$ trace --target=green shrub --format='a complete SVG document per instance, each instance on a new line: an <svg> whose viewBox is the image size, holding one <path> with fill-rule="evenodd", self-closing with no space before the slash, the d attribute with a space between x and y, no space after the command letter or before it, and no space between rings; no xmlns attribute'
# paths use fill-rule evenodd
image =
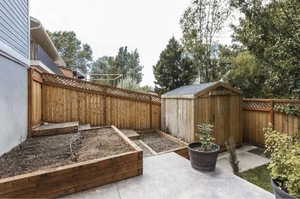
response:
<svg viewBox="0 0 300 199"><path fill-rule="evenodd" d="M300 116L300 109L299 105L295 104L284 104L280 105L276 105L274 106L274 110L278 112L287 114L288 115L296 116Z"/></svg>
<svg viewBox="0 0 300 199"><path fill-rule="evenodd" d="M210 124L204 123L199 125L198 126L198 131L199 141L201 144L201 151L212 151L216 145L214 143L215 139L212 134L214 126Z"/></svg>
<svg viewBox="0 0 300 199"><path fill-rule="evenodd" d="M300 144L299 139L294 138L276 131L269 127L264 129L265 136L266 140L266 152L271 154L271 162L268 167L271 171L270 175L278 184L283 190L288 192L288 193L297 197L300 197Z"/></svg>

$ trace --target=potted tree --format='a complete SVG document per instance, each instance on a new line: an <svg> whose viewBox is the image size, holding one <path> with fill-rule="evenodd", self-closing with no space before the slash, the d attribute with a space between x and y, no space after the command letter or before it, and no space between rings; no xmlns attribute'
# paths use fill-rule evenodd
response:
<svg viewBox="0 0 300 199"><path fill-rule="evenodd" d="M274 192L276 199L295 199L300 198L300 140L274 130L271 127L264 129L266 141L266 153L269 153L271 156L271 161L268 167L270 170L270 174L272 179L271 182Z"/></svg>
<svg viewBox="0 0 300 199"><path fill-rule="evenodd" d="M191 165L194 169L201 171L213 171L215 170L218 153L220 150L220 146L214 143L215 138L213 138L212 134L214 126L209 124L204 123L202 124L197 126L198 130L199 142L195 142L188 145L189 154Z"/></svg>

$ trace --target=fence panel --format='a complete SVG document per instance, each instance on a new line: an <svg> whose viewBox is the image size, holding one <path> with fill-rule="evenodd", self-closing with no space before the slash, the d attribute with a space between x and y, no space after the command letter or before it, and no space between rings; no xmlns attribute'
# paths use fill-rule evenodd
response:
<svg viewBox="0 0 300 199"><path fill-rule="evenodd" d="M31 87L32 93L30 103L33 104L31 111L32 124L38 124L42 121L56 123L78 121L82 124L91 124L92 126L115 125L120 128L141 129L160 128L160 97L158 96L102 85L65 77L46 73L39 74L40 76L40 81L38 84L32 83Z"/></svg>
<svg viewBox="0 0 300 199"><path fill-rule="evenodd" d="M300 136L300 124L299 117L285 114L278 111L275 107L279 105L296 104L300 106L300 100L293 100L271 99L243 99L244 129L244 141L252 144L259 145L263 146L265 142L263 132L263 128L267 127L272 123L273 128L278 131L289 135L296 136Z"/></svg>

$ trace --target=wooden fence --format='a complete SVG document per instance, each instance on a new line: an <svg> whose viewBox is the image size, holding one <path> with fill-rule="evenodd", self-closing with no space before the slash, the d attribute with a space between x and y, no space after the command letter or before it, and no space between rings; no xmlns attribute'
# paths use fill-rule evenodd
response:
<svg viewBox="0 0 300 199"><path fill-rule="evenodd" d="M120 128L143 129L160 129L160 108L161 104L159 96L138 92L101 85L89 82L46 73L41 73L34 69L30 69L29 74L29 126L32 127L38 125L42 122L50 122L54 123L65 122L78 121L82 124L90 124L93 126L114 125Z"/></svg>
<svg viewBox="0 0 300 199"><path fill-rule="evenodd" d="M276 106L281 105L291 104L300 105L300 100L273 99L243 99L243 117L244 125L243 123L244 133L244 142L246 142L257 145L264 145L264 139L263 128L267 127L271 123L274 129L281 132L289 135L296 136L300 135L300 117L289 115L276 111Z"/></svg>

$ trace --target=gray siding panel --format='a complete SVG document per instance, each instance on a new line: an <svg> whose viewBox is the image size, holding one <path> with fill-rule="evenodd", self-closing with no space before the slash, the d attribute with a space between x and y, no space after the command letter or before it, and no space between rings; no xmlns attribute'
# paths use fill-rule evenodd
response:
<svg viewBox="0 0 300 199"><path fill-rule="evenodd" d="M28 0L0 0L0 40L6 45L13 49L24 57L29 59L29 19Z"/></svg>

